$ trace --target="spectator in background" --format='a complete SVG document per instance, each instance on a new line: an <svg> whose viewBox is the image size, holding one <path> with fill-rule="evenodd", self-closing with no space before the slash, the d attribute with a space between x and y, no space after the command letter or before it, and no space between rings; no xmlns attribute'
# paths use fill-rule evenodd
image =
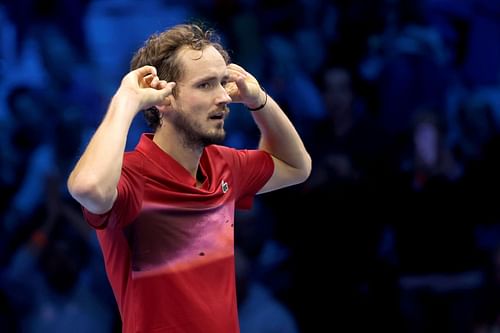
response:
<svg viewBox="0 0 500 333"><path fill-rule="evenodd" d="M443 140L446 134L440 118L435 113L420 110L416 112L409 153L403 160L394 192L394 204L398 206L397 211L405 214L389 214L394 225L396 252L398 256L397 268L399 276L400 300L405 332L426 332L430 331L451 332L471 332L474 324L474 314L478 299L478 292L483 282L480 267L480 256L475 244L474 229L478 218L475 210L471 208L469 195L462 181L463 169Z"/></svg>
<svg viewBox="0 0 500 333"><path fill-rule="evenodd" d="M500 46L496 42L500 36L500 4L495 1L483 0L467 1L437 0L435 1L427 1L425 5L426 15L430 24L437 29L445 42L452 58L452 63L465 86L474 91L483 87L498 85L500 68Z"/></svg>
<svg viewBox="0 0 500 333"><path fill-rule="evenodd" d="M372 269L377 261L377 249L380 236L381 226L372 216L384 215L386 204L383 191L386 187L387 143L377 121L365 106L362 99L356 90L351 72L343 66L329 67L324 73L322 94L327 110L327 117L315 123L313 140L311 144L314 162L311 179L304 186L306 193L296 204L302 210L307 212L307 220L317 223L314 228L309 229L299 228L301 243L296 250L297 272L299 281L306 294L302 296L306 299L321 292L321 284L329 285L330 306L339 309L330 314L322 313L320 309L304 309L311 317L328 315L333 321L347 325L353 331L360 331L367 328L367 321L372 323L387 318L380 316L376 304L391 301L390 297L378 298L377 272ZM317 256L333 264L335 274L323 275L304 273L322 261ZM288 224L298 218L292 214L288 217ZM330 232L323 232L322 228L327 226ZM360 321L355 318L370 318L365 321ZM328 207L326 215L324 207Z"/></svg>
<svg viewBox="0 0 500 333"><path fill-rule="evenodd" d="M2 148L0 154L1 158L0 169L1 170L0 179L4 193L8 198L18 188L22 178L28 161L30 156L39 144L47 140L47 136L50 131L43 121L50 115L47 103L40 91L33 87L26 85L20 85L12 87L7 96L7 107L8 115L2 123L3 132L1 132L2 138L1 142ZM7 207L2 207L2 211L6 208Z"/></svg>
<svg viewBox="0 0 500 333"><path fill-rule="evenodd" d="M46 80L41 88L54 112L67 113L65 112L79 113L82 128L81 133L85 134L97 125L103 114L95 111L103 109L105 105L103 93L102 81L96 80L97 76L94 64L81 54L73 42L64 33L61 29L55 25L49 24L41 27L36 33L38 49L46 76ZM65 106L63 111L61 105Z"/></svg>
<svg viewBox="0 0 500 333"><path fill-rule="evenodd" d="M236 271L236 279L238 307L238 311L241 333L298 333L299 329L293 315L288 308L273 295L273 291L255 277L258 270L256 263L247 255L243 249L238 247L235 249Z"/></svg>
<svg viewBox="0 0 500 333"><path fill-rule="evenodd" d="M271 35L266 38L265 43L266 57L265 61L266 65L264 72L267 77L265 87L271 93L280 101L285 111L296 125L298 131L304 138L304 140L309 141L312 135L312 127L315 122L324 118L326 112L321 94L312 77L307 73L298 56L297 46L289 40L284 35Z"/></svg>
<svg viewBox="0 0 500 333"><path fill-rule="evenodd" d="M427 182L442 178L446 181L454 182L459 180L463 173L463 167L456 158L445 140L446 135L442 126L443 126L438 114L424 109L416 111L412 136L411 147L408 152L407 158L403 157L401 165L401 170L403 174L410 174L412 187L417 192L422 190L426 187Z"/></svg>
<svg viewBox="0 0 500 333"><path fill-rule="evenodd" d="M324 72L323 81L323 98L326 108L327 116L316 122L314 129L314 141L309 142L316 160L314 173L308 183L310 187L320 186L324 188L329 187L331 191L336 187L344 184L359 185L366 184L379 178L385 164L385 150L388 145L387 140L377 120L366 106L362 98L355 89L352 75L350 71L343 67L332 67Z"/></svg>
<svg viewBox="0 0 500 333"><path fill-rule="evenodd" d="M37 228L47 212L44 205L51 196L46 195L52 186L57 189L56 195L61 197L61 202L68 201L69 197L64 181L69 173L70 168L74 162L74 156L69 154L79 149L81 141L81 122L78 114L69 108L66 113L62 114L52 125L51 135L47 134L45 141L39 136L35 136L33 140L38 139L38 146L34 148L26 163L26 170L22 177L6 211L4 218L4 228L11 237L25 228L31 229ZM55 140L54 134L64 135L65 140ZM40 120L35 126L47 129ZM34 135L32 131L28 133Z"/></svg>
<svg viewBox="0 0 500 333"><path fill-rule="evenodd" d="M444 110L447 88L450 78L450 67L447 51L438 30L427 23L418 2L385 1L392 9L386 16L384 28L381 32L371 34L369 41L369 48L359 65L362 75L366 81L377 82L371 87L377 91L377 111L384 129L397 140L406 140L405 136L411 132L413 113L416 107L430 107L439 111ZM404 8L405 4L409 4L408 8Z"/></svg>
<svg viewBox="0 0 500 333"><path fill-rule="evenodd" d="M89 0L74 1L68 0L53 0L49 1L39 0L23 0L21 6L20 2L12 0L7 0L4 3L9 18L16 28L16 51L20 54L26 40L30 35L35 34L41 29L48 25L56 26L63 33L67 39L72 41L79 54L86 56L86 41L83 29L82 22L88 6L91 1Z"/></svg>
<svg viewBox="0 0 500 333"><path fill-rule="evenodd" d="M49 135L52 131L52 124L46 120L51 116L47 102L42 93L36 88L24 85L13 87L7 97L7 103L9 114L5 127L6 131L1 134L6 136L2 142L3 149L0 155L2 160L1 167L1 173L2 190L7 200L2 200L2 213L3 217L1 225L2 232L0 238L0 245L2 249L0 257L3 264L7 261L12 250L20 243L23 236L30 233L29 229L36 220L41 197L43 192L43 177L36 176L45 172L45 168L38 169L46 161L43 156L49 141ZM22 195L23 199L19 199Z"/></svg>
<svg viewBox="0 0 500 333"><path fill-rule="evenodd" d="M20 331L25 332L52 332L56 333L71 332L79 333L94 332L108 333L112 331L115 317L103 294L97 294L92 288L95 279L102 279L93 273L90 263L92 253L86 240L75 227L77 223L83 226L81 215L72 213L64 213L58 216L53 215L46 218L28 241L18 248L7 266L0 274L0 287L5 291L12 306L14 315L12 319L17 320Z"/></svg>
<svg viewBox="0 0 500 333"><path fill-rule="evenodd" d="M473 95L465 95L458 106L457 115L459 136L455 144L455 150L465 165L478 162L484 154L485 149L487 145L499 132L497 123L494 115L492 106L485 100Z"/></svg>

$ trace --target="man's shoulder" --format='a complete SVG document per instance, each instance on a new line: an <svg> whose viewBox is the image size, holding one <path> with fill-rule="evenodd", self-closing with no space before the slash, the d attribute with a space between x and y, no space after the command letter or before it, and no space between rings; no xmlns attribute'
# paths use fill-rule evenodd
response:
<svg viewBox="0 0 500 333"><path fill-rule="evenodd" d="M123 168L132 169L141 169L143 164L144 159L144 155L139 152L140 151L134 150L132 151L128 151L124 153L123 158L123 162L122 166Z"/></svg>
<svg viewBox="0 0 500 333"><path fill-rule="evenodd" d="M227 165L231 167L238 166L263 165L267 165L266 160L272 161L269 153L263 150L255 149L247 149L235 148L227 146L217 145L211 145L206 147L205 153L209 160L218 162L223 161Z"/></svg>
<svg viewBox="0 0 500 333"><path fill-rule="evenodd" d="M233 152L238 150L236 149L228 146L213 144L205 147L205 148L207 152Z"/></svg>
<svg viewBox="0 0 500 333"><path fill-rule="evenodd" d="M237 148L228 146L213 144L205 147L205 151L212 154L233 154L231 155L243 154L254 151L258 151L258 149L244 148Z"/></svg>
<svg viewBox="0 0 500 333"><path fill-rule="evenodd" d="M213 158L221 158L225 159L238 153L238 150L234 148L226 146L213 144L206 147L205 148L205 153L209 156Z"/></svg>

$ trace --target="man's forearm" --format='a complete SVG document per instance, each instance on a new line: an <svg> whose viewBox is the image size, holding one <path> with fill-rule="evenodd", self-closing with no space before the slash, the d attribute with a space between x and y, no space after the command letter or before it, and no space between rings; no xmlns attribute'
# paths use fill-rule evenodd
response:
<svg viewBox="0 0 500 333"><path fill-rule="evenodd" d="M128 99L115 95L105 116L102 122L93 136L83 154L77 163L68 180L68 188L73 197L93 213L103 213L110 209L116 197L116 188L120 177L123 157L128 132L136 112L135 107Z"/></svg>
<svg viewBox="0 0 500 333"><path fill-rule="evenodd" d="M275 101L269 95L266 106L262 109L252 113L262 135L260 141L259 148L268 152L273 156L287 164L296 170L298 175L303 173L306 179L311 169L311 159L299 135L291 122Z"/></svg>

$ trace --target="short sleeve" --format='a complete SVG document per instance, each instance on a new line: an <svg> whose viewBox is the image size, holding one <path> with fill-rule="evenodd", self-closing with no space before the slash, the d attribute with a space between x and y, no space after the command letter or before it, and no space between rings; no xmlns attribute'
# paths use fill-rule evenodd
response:
<svg viewBox="0 0 500 333"><path fill-rule="evenodd" d="M270 154L262 150L247 150L223 149L222 153L225 159L230 163L235 183L237 184L236 201L236 208L243 209L247 209L251 208L253 202L253 198L260 189L265 185L272 175L274 171L274 163Z"/></svg>
<svg viewBox="0 0 500 333"><path fill-rule="evenodd" d="M125 226L134 220L140 211L144 187L143 178L137 167L133 168L127 165L125 160L124 164L117 188L118 193L117 198L112 207L108 212L101 214L95 214L82 207L84 216L85 219L90 226L96 229L103 229L109 226Z"/></svg>

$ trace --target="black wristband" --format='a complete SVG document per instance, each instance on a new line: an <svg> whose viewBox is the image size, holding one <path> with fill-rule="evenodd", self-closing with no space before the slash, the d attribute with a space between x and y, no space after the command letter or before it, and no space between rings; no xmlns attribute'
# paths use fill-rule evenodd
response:
<svg viewBox="0 0 500 333"><path fill-rule="evenodd" d="M268 95L266 91L262 88L261 89L265 94L265 100L263 104L255 108L251 108L247 107L248 110L251 111L257 111L263 108L264 108L267 103Z"/></svg>

